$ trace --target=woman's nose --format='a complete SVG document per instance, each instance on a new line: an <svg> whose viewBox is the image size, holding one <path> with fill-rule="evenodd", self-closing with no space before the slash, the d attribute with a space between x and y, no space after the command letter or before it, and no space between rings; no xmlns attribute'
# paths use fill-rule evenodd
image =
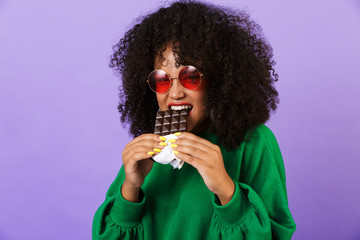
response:
<svg viewBox="0 0 360 240"><path fill-rule="evenodd" d="M185 93L184 88L181 84L177 78L176 79L172 79L172 85L169 91L169 96L173 99L180 99L185 97Z"/></svg>

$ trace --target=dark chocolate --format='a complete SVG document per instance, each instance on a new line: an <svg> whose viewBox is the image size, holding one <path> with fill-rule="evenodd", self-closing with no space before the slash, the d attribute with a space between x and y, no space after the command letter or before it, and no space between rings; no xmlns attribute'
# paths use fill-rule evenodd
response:
<svg viewBox="0 0 360 240"><path fill-rule="evenodd" d="M180 132L186 132L187 130L187 122L189 113L191 109L184 109L182 110L174 110L158 111L156 117L154 131L155 134L164 135L173 134L171 133Z"/></svg>

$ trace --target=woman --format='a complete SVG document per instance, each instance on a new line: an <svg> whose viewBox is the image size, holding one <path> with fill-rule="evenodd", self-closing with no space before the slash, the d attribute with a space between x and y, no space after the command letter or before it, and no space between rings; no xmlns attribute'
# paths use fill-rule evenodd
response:
<svg viewBox="0 0 360 240"><path fill-rule="evenodd" d="M123 166L107 193L106 198L95 214L93 225L93 239L290 239L296 227L288 208L283 161L277 142L270 129L263 125L270 117L270 111L276 110L279 95L273 85L278 77L273 68L272 50L262 36L260 27L243 12L234 12L224 8L192 1L180 1L147 16L126 33L115 47L110 66L120 73L123 81L120 90L120 109L122 123L130 123L130 132L135 138L125 146L122 154ZM163 149L165 144L162 137L153 133L156 111L172 109L174 105L178 108L191 108L186 132L179 133L176 141L171 144L177 157L185 162L180 170L154 162L151 158ZM183 77L185 72L194 75L190 82Z"/></svg>

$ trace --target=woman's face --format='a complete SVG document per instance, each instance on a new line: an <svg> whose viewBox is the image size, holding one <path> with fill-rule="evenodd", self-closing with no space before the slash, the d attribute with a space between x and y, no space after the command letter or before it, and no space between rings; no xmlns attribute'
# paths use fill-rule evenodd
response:
<svg viewBox="0 0 360 240"><path fill-rule="evenodd" d="M204 112L204 100L206 96L207 92L206 82L203 78L201 84L197 90L190 90L183 87L180 83L178 79L173 79L172 85L168 92L163 94L156 93L157 100L159 107L162 111L171 109L171 105L188 105L192 106L189 116L187 126L187 131L195 133L205 129L206 128ZM154 65L155 69L160 69L165 71L171 78L178 77L180 70L185 67L182 65L178 68L175 66L176 62L174 54L172 50L172 46L168 45L166 50L163 53L164 60L160 58L157 58Z"/></svg>

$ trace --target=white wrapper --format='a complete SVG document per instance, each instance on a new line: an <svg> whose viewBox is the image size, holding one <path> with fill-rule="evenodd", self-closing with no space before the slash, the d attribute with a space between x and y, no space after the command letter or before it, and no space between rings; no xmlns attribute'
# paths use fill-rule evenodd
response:
<svg viewBox="0 0 360 240"><path fill-rule="evenodd" d="M157 162L163 164L169 164L173 166L173 168L181 169L184 163L184 161L176 157L176 156L173 152L173 150L171 146L169 145L173 144L168 141L171 139L179 139L173 134L168 134L170 135L162 136L166 138L166 141L165 141L167 144L160 153L154 156L152 156L152 159Z"/></svg>

